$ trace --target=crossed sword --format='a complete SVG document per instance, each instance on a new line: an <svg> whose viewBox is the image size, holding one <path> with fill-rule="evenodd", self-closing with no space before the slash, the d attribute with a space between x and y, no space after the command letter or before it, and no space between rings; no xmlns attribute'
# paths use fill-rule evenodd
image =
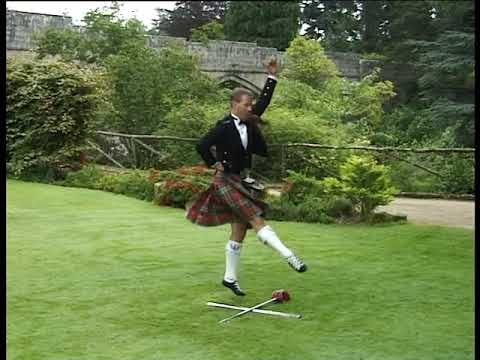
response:
<svg viewBox="0 0 480 360"><path fill-rule="evenodd" d="M240 316L249 312L253 312L258 313L269 315L300 319L302 316L301 314L287 313L268 310L258 309L261 307L269 303L277 301L278 302L289 301L289 294L284 290L277 290L272 294L272 298L266 301L249 308L236 306L225 304L213 302L207 302L208 307L209 306L232 309L243 310L235 314L220 321L219 323L223 323L228 321L236 317Z"/></svg>

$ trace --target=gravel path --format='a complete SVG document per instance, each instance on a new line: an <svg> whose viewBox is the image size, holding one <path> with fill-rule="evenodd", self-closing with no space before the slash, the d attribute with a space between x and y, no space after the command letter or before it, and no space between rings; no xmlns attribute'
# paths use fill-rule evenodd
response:
<svg viewBox="0 0 480 360"><path fill-rule="evenodd" d="M398 214L407 215L407 220L413 223L422 224L443 225L473 229L475 228L474 201L443 200L439 199L396 198L393 202L386 206L382 206L378 207L378 211L385 211L391 214Z"/></svg>

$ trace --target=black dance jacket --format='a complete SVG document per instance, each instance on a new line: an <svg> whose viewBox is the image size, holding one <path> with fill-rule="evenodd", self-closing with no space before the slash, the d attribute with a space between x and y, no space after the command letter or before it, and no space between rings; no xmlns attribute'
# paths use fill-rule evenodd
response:
<svg viewBox="0 0 480 360"><path fill-rule="evenodd" d="M243 147L240 136L234 122L234 118L229 114L221 120L200 140L196 146L197 151L208 166L212 166L217 161L221 162L226 172L239 174L246 168L250 168L252 154L256 154L262 156L267 156L267 146L263 136L258 126L252 123L247 123L248 144L246 149ZM252 113L259 116L263 114L270 103L277 81L269 77L266 82L261 94L259 98L252 108ZM215 146L216 152L215 157L210 150L211 146Z"/></svg>

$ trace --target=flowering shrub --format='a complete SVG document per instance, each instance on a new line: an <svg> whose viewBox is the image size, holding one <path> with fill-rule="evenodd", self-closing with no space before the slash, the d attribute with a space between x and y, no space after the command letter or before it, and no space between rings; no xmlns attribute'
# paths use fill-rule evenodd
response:
<svg viewBox="0 0 480 360"><path fill-rule="evenodd" d="M196 195L208 189L213 175L214 171L204 166L195 166L191 167L182 167L174 171L161 171L151 174L151 178L155 180L155 203L162 205L184 208L187 203Z"/></svg>

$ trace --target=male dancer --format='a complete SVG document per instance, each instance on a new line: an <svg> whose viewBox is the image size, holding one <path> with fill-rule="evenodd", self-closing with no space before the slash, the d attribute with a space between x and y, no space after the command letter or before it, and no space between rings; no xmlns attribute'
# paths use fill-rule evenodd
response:
<svg viewBox="0 0 480 360"><path fill-rule="evenodd" d="M226 246L226 268L222 284L233 291L237 295L241 296L245 295L238 282L238 272L241 249L248 228L253 228L259 240L281 254L292 268L299 272L307 271L307 265L299 258L280 240L275 232L265 221L263 216L267 205L259 199L259 192L250 188L242 181L245 176L245 169L250 167L252 154L267 156L267 147L262 133L254 120L263 114L270 102L276 84L279 67L276 59L271 59L266 66L268 73L267 81L257 102L253 105L253 95L249 90L242 88L234 89L231 96L230 113L205 135L195 147L207 165L216 169L216 173L209 189L200 195L187 212L187 218L194 223L205 226L213 226L231 223L231 236ZM209 150L213 145L216 149L215 157Z"/></svg>

